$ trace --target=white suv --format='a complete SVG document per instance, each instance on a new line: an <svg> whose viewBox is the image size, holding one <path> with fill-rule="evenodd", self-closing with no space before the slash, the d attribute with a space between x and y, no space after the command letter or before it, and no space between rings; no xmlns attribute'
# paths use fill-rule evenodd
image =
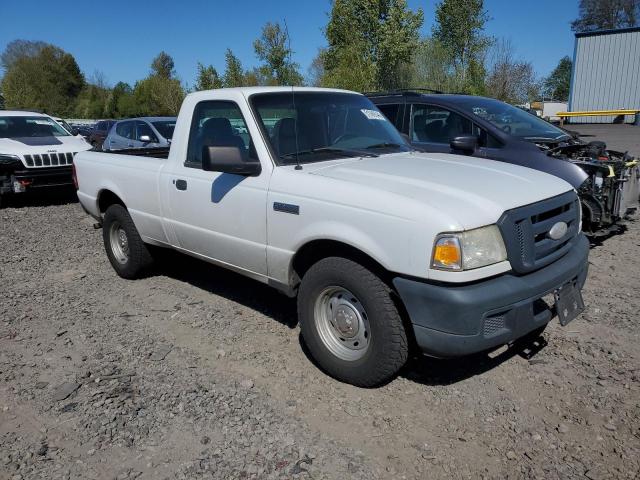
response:
<svg viewBox="0 0 640 480"><path fill-rule="evenodd" d="M6 195L23 192L33 188L72 185L72 165L75 154L80 151L90 150L91 146L83 138L72 135L49 116L40 113L20 111L0 111L0 203Z"/></svg>

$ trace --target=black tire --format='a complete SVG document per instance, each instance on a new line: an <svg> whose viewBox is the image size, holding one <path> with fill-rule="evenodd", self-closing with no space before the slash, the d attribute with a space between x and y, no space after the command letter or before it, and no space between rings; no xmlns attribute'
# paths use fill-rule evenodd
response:
<svg viewBox="0 0 640 480"><path fill-rule="evenodd" d="M134 279L143 277L153 263L153 259L146 245L142 240L126 208L119 204L115 204L108 207L103 219L103 239L106 252L110 262L116 272L121 278ZM118 247L112 241L112 234L124 234L125 242Z"/></svg>
<svg viewBox="0 0 640 480"><path fill-rule="evenodd" d="M375 387L392 379L405 364L408 356L408 345L406 333L401 316L393 300L391 289L374 273L360 264L348 259L337 257L330 257L317 262L307 271L302 280L297 299L298 313L303 339L311 355L321 368L336 379L361 387ZM366 353L357 353L363 357L354 359L343 359L335 354L327 339L327 334L323 332L322 321L316 311L324 311L317 305L323 305L324 292L331 292L334 287L348 291L347 295L352 292L354 304L361 308L367 324L363 330L368 330ZM341 333L334 327L333 331L339 338ZM340 349L340 341L331 340L336 343Z"/></svg>

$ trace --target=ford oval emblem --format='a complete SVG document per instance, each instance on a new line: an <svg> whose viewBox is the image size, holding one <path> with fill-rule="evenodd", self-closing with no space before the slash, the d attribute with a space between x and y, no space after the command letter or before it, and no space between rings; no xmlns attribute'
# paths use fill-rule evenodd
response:
<svg viewBox="0 0 640 480"><path fill-rule="evenodd" d="M563 222L558 222L552 226L548 233L549 237L554 240L558 240L564 237L568 231L568 227L567 223Z"/></svg>

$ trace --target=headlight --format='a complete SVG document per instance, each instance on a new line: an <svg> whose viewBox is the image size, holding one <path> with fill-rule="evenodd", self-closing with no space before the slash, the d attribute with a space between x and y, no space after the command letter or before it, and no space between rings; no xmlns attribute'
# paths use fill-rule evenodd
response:
<svg viewBox="0 0 640 480"><path fill-rule="evenodd" d="M436 269L456 271L474 269L503 261L507 259L506 249L500 232L496 224L458 233L446 233L438 235L434 245L431 266Z"/></svg>
<svg viewBox="0 0 640 480"><path fill-rule="evenodd" d="M0 154L0 164L12 164L10 163L20 162L20 158L18 156L5 154Z"/></svg>

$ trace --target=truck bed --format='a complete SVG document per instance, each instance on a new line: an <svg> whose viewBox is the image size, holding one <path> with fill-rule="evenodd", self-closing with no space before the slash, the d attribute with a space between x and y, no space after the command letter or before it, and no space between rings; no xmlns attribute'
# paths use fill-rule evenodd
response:
<svg viewBox="0 0 640 480"><path fill-rule="evenodd" d="M160 147L158 148L135 148L112 150L105 150L104 153L111 153L115 154L128 155L166 159L168 158L170 147Z"/></svg>

